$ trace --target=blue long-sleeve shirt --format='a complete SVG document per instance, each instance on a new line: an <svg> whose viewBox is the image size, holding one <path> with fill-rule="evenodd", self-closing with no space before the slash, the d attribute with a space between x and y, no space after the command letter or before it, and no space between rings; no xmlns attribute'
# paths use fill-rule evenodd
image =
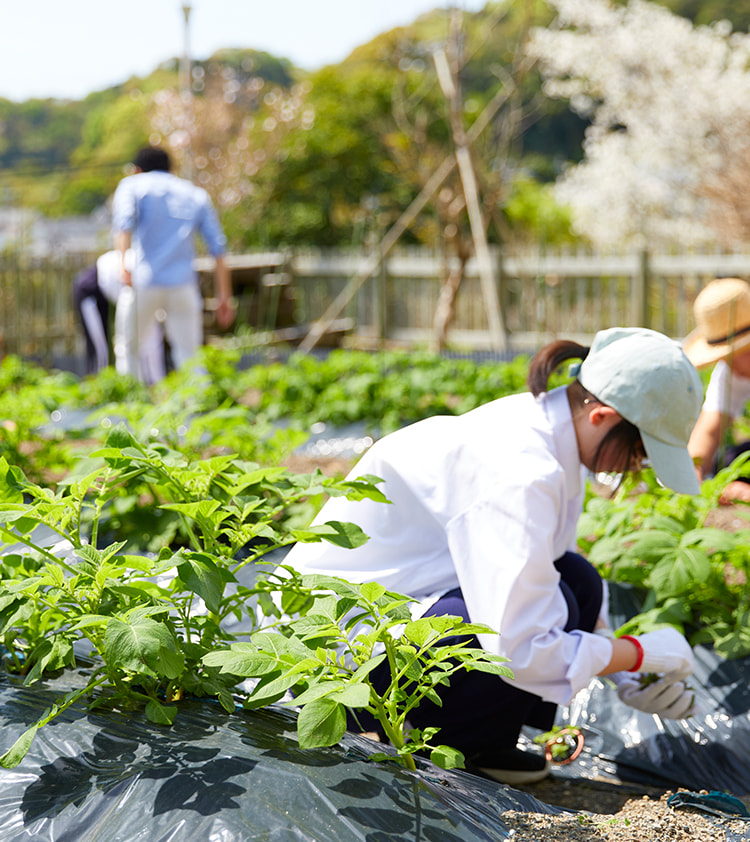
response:
<svg viewBox="0 0 750 842"><path fill-rule="evenodd" d="M195 254L195 236L200 233L213 257L224 255L226 239L207 191L164 170L129 175L119 183L113 198L113 229L114 233L129 232L132 236L132 247L134 255L133 286L174 286L191 282L195 276L192 265Z"/></svg>

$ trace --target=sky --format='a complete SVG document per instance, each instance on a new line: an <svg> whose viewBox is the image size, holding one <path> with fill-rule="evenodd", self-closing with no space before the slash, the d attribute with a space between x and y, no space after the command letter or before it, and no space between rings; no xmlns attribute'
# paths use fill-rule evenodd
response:
<svg viewBox="0 0 750 842"><path fill-rule="evenodd" d="M92 92L121 83L133 76L146 76L165 60L184 54L186 26L182 0L0 0L0 98L21 101L31 98L81 99ZM188 44L191 57L203 60L220 48L252 48L290 59L295 64L309 71L344 59L355 47L392 28L409 24L426 11L453 6L470 12L483 8L487 0L189 0Z"/></svg>

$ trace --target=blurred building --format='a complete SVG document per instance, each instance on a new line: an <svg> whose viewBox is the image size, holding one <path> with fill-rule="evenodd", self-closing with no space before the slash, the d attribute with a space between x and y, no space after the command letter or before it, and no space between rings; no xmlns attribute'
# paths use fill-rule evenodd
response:
<svg viewBox="0 0 750 842"><path fill-rule="evenodd" d="M29 208L0 207L0 251L16 251L37 257L85 254L89 255L105 251L113 246L110 229L111 219L108 208L101 207L89 215L63 218L49 218Z"/></svg>

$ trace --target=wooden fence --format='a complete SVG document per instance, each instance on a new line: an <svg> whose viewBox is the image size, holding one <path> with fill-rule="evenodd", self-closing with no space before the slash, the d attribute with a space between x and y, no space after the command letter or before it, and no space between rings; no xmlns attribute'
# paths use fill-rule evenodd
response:
<svg viewBox="0 0 750 842"><path fill-rule="evenodd" d="M682 254L627 254L545 253L503 254L496 249L493 256L508 350L532 350L553 337L567 337L587 342L599 328L620 324L649 326L680 339L692 329L692 303L699 290L713 277L729 276L750 277L750 253ZM346 287L373 263L372 256L338 251L291 251L228 256L239 306L238 324L260 329L309 325L319 319ZM0 254L0 342L3 353L13 353L51 365L67 365L83 356L83 340L72 305L71 289L74 275L94 258L90 255L52 259ZM441 279L448 268L434 252L416 249L394 251L364 280L337 316L352 325L353 341L374 347L386 340L407 344L425 344L430 342ZM476 262L470 261L455 303L455 317L447 339L456 348L478 350L493 348ZM207 306L207 326L211 320L211 259L201 258L195 262L203 282ZM295 333L304 336L304 326Z"/></svg>
<svg viewBox="0 0 750 842"><path fill-rule="evenodd" d="M75 368L72 363L83 358L83 340L72 302L72 282L77 272L93 260L93 256L77 255L51 258L12 254L0 254L0 349L3 355L11 353L49 365L55 364Z"/></svg>
<svg viewBox="0 0 750 842"><path fill-rule="evenodd" d="M496 249L493 256L508 349L531 350L553 338L564 337L586 342L602 327L617 325L649 326L675 338L683 338L693 327L692 303L700 289L714 277L731 276L750 277L750 253L650 255L645 253L618 255L559 253L502 254ZM441 279L447 268L435 254L417 250L394 253L365 281L340 315L352 318L359 339L386 339L423 344L431 339ZM285 268L293 286L298 322L310 323L320 318L329 304L361 270L366 258L338 253L299 253L286 260ZM455 303L455 317L448 338L451 345L475 349L493 348L476 261L470 261Z"/></svg>

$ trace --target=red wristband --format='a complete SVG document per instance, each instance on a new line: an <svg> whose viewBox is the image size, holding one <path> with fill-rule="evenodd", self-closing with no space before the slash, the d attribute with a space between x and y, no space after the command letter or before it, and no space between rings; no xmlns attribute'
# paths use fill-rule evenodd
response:
<svg viewBox="0 0 750 842"><path fill-rule="evenodd" d="M636 637L629 635L621 635L619 639L628 640L636 646L637 652L637 660L635 666L627 671L633 672L637 672L640 670L644 657L644 651L641 642Z"/></svg>

